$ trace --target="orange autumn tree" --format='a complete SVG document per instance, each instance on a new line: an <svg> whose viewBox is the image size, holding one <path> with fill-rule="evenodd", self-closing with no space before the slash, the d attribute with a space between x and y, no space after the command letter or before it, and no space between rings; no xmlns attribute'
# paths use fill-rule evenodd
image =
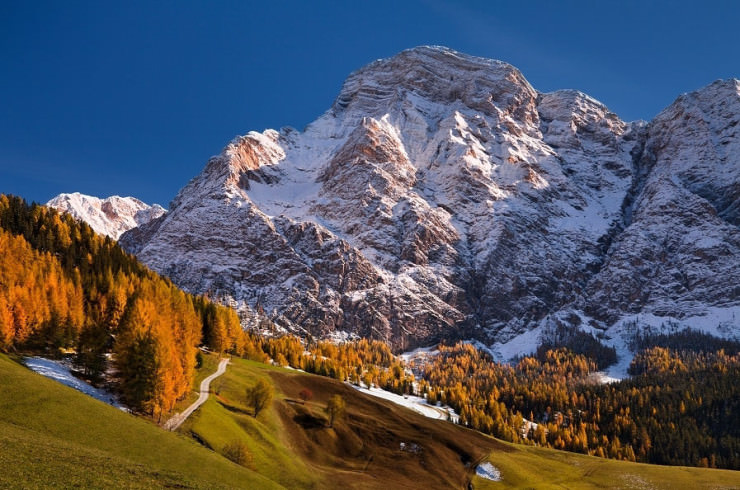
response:
<svg viewBox="0 0 740 490"><path fill-rule="evenodd" d="M191 300L186 294L163 281L155 282L144 281L135 293L129 309L120 322L115 347L115 366L121 378L121 391L124 398L131 407L158 417L171 410L177 400L181 398L188 392L194 374L196 355L196 346L200 343L201 325Z"/></svg>
<svg viewBox="0 0 740 490"><path fill-rule="evenodd" d="M12 346L27 343L38 345L51 344L61 347L73 345L84 319L83 304L83 296L79 282L65 277L59 264L51 254L36 251L22 238L0 229L0 317L0 349L7 350Z"/></svg>

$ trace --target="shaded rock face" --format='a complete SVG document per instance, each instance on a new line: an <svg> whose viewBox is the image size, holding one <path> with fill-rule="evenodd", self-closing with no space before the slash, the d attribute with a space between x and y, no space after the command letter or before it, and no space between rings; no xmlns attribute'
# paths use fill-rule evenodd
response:
<svg viewBox="0 0 740 490"><path fill-rule="evenodd" d="M584 303L594 316L611 323L624 313L646 312L677 318L700 316L708 306L727 307L740 303L740 179L740 81L717 81L696 92L681 96L649 124L646 143L637 164L643 174L637 183L625 214L625 228L609 249L605 265L593 279Z"/></svg>
<svg viewBox="0 0 740 490"><path fill-rule="evenodd" d="M321 336L339 330L384 340L401 350L442 340L474 337L486 341L505 341L541 323L547 316L571 310L591 314L596 325L606 326L624 314L639 311L676 315L708 305L737 304L738 245L740 146L736 130L740 106L736 81L720 82L680 98L650 124L623 122L601 103L575 90L539 94L513 66L436 47L421 47L372 63L349 76L331 109L301 132L288 128L234 138L173 200L168 213L121 236L120 243L145 263L189 291L231 298L245 310L259 305L284 327Z"/></svg>
<svg viewBox="0 0 740 490"><path fill-rule="evenodd" d="M113 196L103 199L78 193L60 194L49 201L47 205L60 211L69 213L77 219L88 223L93 229L97 233L117 239L126 231L149 222L165 214L166 210L157 204L151 206L133 197L125 197Z"/></svg>

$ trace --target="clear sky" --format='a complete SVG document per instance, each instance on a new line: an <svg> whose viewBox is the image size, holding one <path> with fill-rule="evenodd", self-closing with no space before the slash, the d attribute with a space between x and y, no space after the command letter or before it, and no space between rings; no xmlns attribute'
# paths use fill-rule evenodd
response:
<svg viewBox="0 0 740 490"><path fill-rule="evenodd" d="M329 108L347 74L375 59L391 56L404 49L425 44L444 45L466 53L506 61L518 67L537 90L544 92L562 88L577 88L602 101L625 120L650 119L679 95L721 78L740 78L740 1L500 1L398 0L354 1L148 1L1 0L0 5L0 193L13 193L42 203L59 193L76 191L99 196L130 195L165 205L233 136L255 130L292 126L300 129Z"/></svg>

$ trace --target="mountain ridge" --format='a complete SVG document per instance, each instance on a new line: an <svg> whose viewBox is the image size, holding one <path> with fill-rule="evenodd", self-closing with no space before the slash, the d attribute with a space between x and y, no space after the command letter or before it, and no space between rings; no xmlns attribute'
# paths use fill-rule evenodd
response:
<svg viewBox="0 0 740 490"><path fill-rule="evenodd" d="M62 193L49 200L46 205L54 208L62 212L66 212L78 219L84 221L94 229L97 233L108 236L116 240L125 232L131 229L144 224L163 215L167 211L158 204L149 205L133 197L111 196L103 199L75 192L70 194Z"/></svg>

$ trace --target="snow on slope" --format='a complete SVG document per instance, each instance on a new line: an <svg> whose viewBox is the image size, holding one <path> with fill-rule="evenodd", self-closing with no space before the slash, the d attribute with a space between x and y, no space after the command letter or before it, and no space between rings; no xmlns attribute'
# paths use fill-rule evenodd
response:
<svg viewBox="0 0 740 490"><path fill-rule="evenodd" d="M124 411L128 410L125 406L121 405L112 394L103 390L96 388L76 377L72 374L69 368L62 363L52 360L39 357L29 357L24 359L25 365L31 370L65 385L103 402L111 405Z"/></svg>
<svg viewBox="0 0 740 490"><path fill-rule="evenodd" d="M398 395L394 393L374 387L370 388L362 387L352 384L348 384L355 389L363 393L390 401L394 404L408 408L428 418L443 420L449 420L456 424L460 418L452 408L445 406L431 405L424 398L413 395Z"/></svg>
<svg viewBox="0 0 740 490"><path fill-rule="evenodd" d="M484 462L476 467L476 475L482 478L493 481L501 481L502 479L500 470L493 465L489 462Z"/></svg>
<svg viewBox="0 0 740 490"><path fill-rule="evenodd" d="M740 318L740 306L719 307L706 306L702 311L704 314L679 318L648 313L625 315L617 322L605 329L596 329L587 325L600 323L581 314L583 325L581 329L589 333L601 333L601 343L616 348L617 356L617 363L609 367L602 373L598 373L602 382L607 383L627 378L629 366L635 354L628 345L636 333L644 334L648 331L655 334L666 334L675 333L689 328L722 338L740 340L740 330L737 325ZM498 362L508 362L518 356L533 353L541 342L541 327L521 333L507 342L497 342L489 346L474 341L476 347L486 351Z"/></svg>
<svg viewBox="0 0 740 490"><path fill-rule="evenodd" d="M92 227L95 232L117 240L124 232L162 216L166 211L157 204L150 206L135 198L114 196L103 199L78 193L60 194L49 201L47 205L63 212L67 212L77 219L85 222Z"/></svg>

